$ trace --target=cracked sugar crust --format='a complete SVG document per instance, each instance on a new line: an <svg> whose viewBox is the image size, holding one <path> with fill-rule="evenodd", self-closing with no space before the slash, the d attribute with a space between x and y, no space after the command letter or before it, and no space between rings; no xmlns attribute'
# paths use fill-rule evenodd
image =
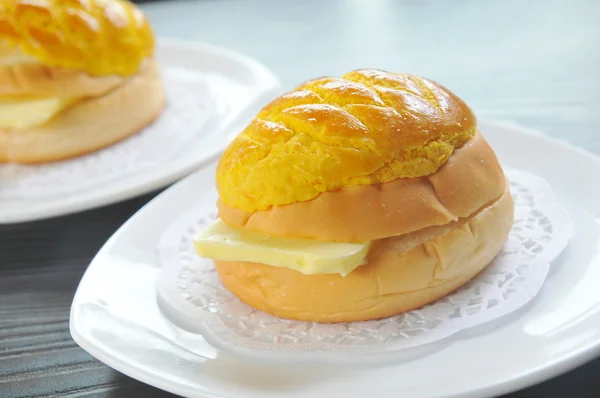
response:
<svg viewBox="0 0 600 398"><path fill-rule="evenodd" d="M152 55L154 48L154 36L148 21L140 10L130 2L119 0L7 0L0 3L0 40L18 47L24 54L32 56L48 66L63 67L85 71L92 75L133 75L137 72L142 60Z"/></svg>
<svg viewBox="0 0 600 398"><path fill-rule="evenodd" d="M326 77L309 81L268 104L227 148L222 157L217 170L217 185L221 199L228 206L251 212L313 199L321 193L346 187L384 183L400 178L409 178L425 176L433 173L448 160L453 151L474 136L476 129L476 118L465 103L445 88L430 80L406 74L394 74L372 69L362 69L347 73L341 78Z"/></svg>

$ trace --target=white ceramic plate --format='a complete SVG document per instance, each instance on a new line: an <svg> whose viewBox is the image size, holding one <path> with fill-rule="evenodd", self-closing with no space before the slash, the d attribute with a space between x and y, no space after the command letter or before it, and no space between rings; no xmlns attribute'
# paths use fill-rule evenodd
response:
<svg viewBox="0 0 600 398"><path fill-rule="evenodd" d="M231 138L243 128L262 106L282 92L280 83L270 70L255 60L230 50L207 44L191 44L168 40L159 40L157 54L167 89L167 107L156 122L148 128L124 141L100 151L71 160L36 166L0 165L0 223L13 223L46 218L89 209L127 199L165 186L188 174L210 160L224 148Z"/></svg>
<svg viewBox="0 0 600 398"><path fill-rule="evenodd" d="M164 231L178 216L214 195L214 163L186 178L157 197L122 226L100 251L86 272L76 293L71 313L71 333L76 342L95 357L123 373L152 385L184 396L203 397L352 397L375 396L379 398L488 397L510 392L544 380L575 367L600 353L600 292L597 287L600 276L600 186L591 182L600 180L600 159L580 150L518 127L493 123L481 123L480 127L504 164L535 173L549 181L556 195L568 209L574 224L574 234L569 246L553 264L549 276L537 297L516 313L459 333L435 344L399 352L397 356L383 363L356 359L337 365L300 362L293 365L253 360L222 351L208 344L200 335L190 334L172 325L160 312L156 300L156 279L160 272L155 248Z"/></svg>

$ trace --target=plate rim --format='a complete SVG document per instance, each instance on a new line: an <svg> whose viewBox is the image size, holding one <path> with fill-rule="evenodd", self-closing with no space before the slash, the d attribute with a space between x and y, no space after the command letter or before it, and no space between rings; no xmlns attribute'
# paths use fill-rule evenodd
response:
<svg viewBox="0 0 600 398"><path fill-rule="evenodd" d="M540 366L485 386L444 396L448 398L486 398L511 393L538 384L565 373L600 356L600 339L578 349L565 354ZM79 332L77 324L74 322L75 304L80 286L77 287L71 307L69 321L69 331L74 341L83 349L108 366L132 378L152 386L172 393L203 398L231 398L233 397L213 394L207 395L199 392L195 389L186 388L182 383L176 383L169 379L154 374L150 375L136 367L124 365L121 359L100 349ZM547 142L585 157L600 164L600 156L569 142L552 137L539 131L509 121L487 118L480 120L479 125L488 125L511 129ZM92 259L81 280L85 278L87 272L107 243L116 235L128 227L138 214L154 203L158 199L176 189L203 169L200 169L183 178L156 196L137 211L122 225L115 232Z"/></svg>
<svg viewBox="0 0 600 398"><path fill-rule="evenodd" d="M228 139L224 138L223 142L213 142L200 160L184 164L161 176L145 182L121 188L117 191L86 191L77 195L77 199L68 203L56 203L31 210L20 210L13 214L9 212L0 217L0 225L11 225L55 218L78 213L103 207L141 196L168 186L208 164L221 154L227 145ZM280 79L271 68L254 58L236 50L206 42L187 40L165 36L158 36L156 47L158 51L164 48L210 53L227 58L238 64L243 65L265 85L261 95L265 97L274 97L282 92L283 86ZM253 101L261 101L261 96L257 96ZM5 167L11 164L4 164Z"/></svg>

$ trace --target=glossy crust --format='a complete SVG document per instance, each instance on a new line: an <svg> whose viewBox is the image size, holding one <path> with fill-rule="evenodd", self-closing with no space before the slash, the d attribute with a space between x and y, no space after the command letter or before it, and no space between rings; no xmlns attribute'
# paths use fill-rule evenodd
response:
<svg viewBox="0 0 600 398"><path fill-rule="evenodd" d="M133 75L138 72L141 62L152 55L154 48L154 37L151 27L141 11L130 2L119 0L5 0L0 3L0 41L6 41L18 47L26 54L34 57L47 66L60 67L84 71L91 75Z"/></svg>
<svg viewBox="0 0 600 398"><path fill-rule="evenodd" d="M279 317L304 321L327 322L341 322L362 321L390 316L414 309L433 301L451 292L465 283L487 266L502 248L513 223L514 205L506 182L503 195L495 202L486 206L470 217L444 226L427 228L417 232L374 242L368 258L368 264L361 266L345 277L338 275L304 275L294 270L261 264L238 262L215 262L218 273L224 285L242 301L257 309Z"/></svg>
<svg viewBox="0 0 600 398"><path fill-rule="evenodd" d="M0 129L0 162L37 163L59 160L92 152L118 142L135 133L153 121L161 112L165 103L165 95L157 64L154 60L149 60L139 74L128 79L119 87L103 96L89 99L78 102L57 115L47 123L39 127L23 130Z"/></svg>
<svg viewBox="0 0 600 398"><path fill-rule="evenodd" d="M447 162L435 173L424 177L398 179L389 183L358 186L323 193L311 200L249 213L225 205L221 199L218 203L219 217L227 223L277 235L333 241L367 241L409 233L434 225L442 225L468 216L484 206L496 200L504 191L505 179L503 171L494 153L481 134L477 135L461 148L456 150Z"/></svg>
<svg viewBox="0 0 600 398"><path fill-rule="evenodd" d="M347 187L386 183L401 178L419 177L434 173L452 154L476 133L476 119L469 107L447 89L428 79L406 74L396 74L370 69L362 69L345 74L342 78L324 78L313 80L278 98L262 110L243 132L234 140L224 153L217 168L217 186L221 199L225 205L250 213L313 199L321 193Z"/></svg>

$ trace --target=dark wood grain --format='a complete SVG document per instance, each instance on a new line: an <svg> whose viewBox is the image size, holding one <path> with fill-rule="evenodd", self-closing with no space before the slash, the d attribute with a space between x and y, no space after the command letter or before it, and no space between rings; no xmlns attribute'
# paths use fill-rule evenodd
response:
<svg viewBox="0 0 600 398"><path fill-rule="evenodd" d="M170 395L146 386L114 371L96 360L77 346L70 336L68 326L70 304L79 281L92 257L110 235L132 214L156 194L152 194L117 205L84 213L43 221L10 226L0 226L0 397L71 397L82 396L123 397L140 396L149 397Z"/></svg>

